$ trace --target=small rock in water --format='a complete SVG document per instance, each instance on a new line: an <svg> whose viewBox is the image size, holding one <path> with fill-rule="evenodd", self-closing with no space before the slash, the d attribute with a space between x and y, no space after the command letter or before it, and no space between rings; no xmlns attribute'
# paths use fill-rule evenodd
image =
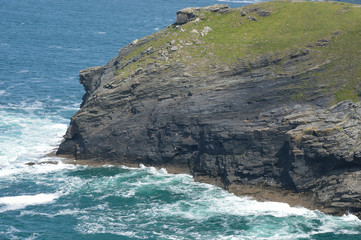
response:
<svg viewBox="0 0 361 240"><path fill-rule="evenodd" d="M51 164L56 165L59 163L57 161L53 161L49 160L50 161L44 161L37 163L40 164ZM28 162L24 164L28 166L33 166L37 164L34 162Z"/></svg>
<svg viewBox="0 0 361 240"><path fill-rule="evenodd" d="M39 163L40 164L51 164L56 165L59 163L56 161L44 161Z"/></svg>

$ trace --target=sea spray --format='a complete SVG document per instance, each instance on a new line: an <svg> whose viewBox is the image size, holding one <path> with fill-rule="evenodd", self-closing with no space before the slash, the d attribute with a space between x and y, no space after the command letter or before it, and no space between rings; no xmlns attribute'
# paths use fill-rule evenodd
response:
<svg viewBox="0 0 361 240"><path fill-rule="evenodd" d="M18 196L4 197L0 198L0 205L6 205L2 208L0 208L0 212L6 211L13 210L21 209L31 205L47 204L51 203L58 197L57 194L39 194L35 195L26 195Z"/></svg>

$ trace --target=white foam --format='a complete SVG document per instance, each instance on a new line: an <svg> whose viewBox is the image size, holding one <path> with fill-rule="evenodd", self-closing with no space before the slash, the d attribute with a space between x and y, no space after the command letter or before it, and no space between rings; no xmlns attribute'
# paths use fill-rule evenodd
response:
<svg viewBox="0 0 361 240"><path fill-rule="evenodd" d="M141 169L145 170L154 175L170 175L172 174L168 174L167 170L164 168L162 168L158 170L154 167L147 167L143 164L139 164L139 169ZM131 169L136 169L134 170L138 169L136 168L122 167L124 168Z"/></svg>
<svg viewBox="0 0 361 240"><path fill-rule="evenodd" d="M32 235L24 239L25 240L33 240L37 239L40 235L39 233L32 233Z"/></svg>
<svg viewBox="0 0 361 240"><path fill-rule="evenodd" d="M83 214L87 214L87 212L85 211L81 211L81 210L77 208L75 209L65 209L60 211L53 216L71 215L74 216L80 214L80 213Z"/></svg>
<svg viewBox="0 0 361 240"><path fill-rule="evenodd" d="M221 224L222 232L213 231L203 234L193 231L191 226L178 227L178 220L176 220L169 225L176 232L152 233L156 236L162 236L167 239L182 239L182 236L189 236L193 239L260 239L269 240L311 238L315 235L330 232L334 234L358 234L361 223L354 215L346 215L342 217L335 217L303 208L294 208L285 203L269 202L258 202L250 198L240 198L224 190L212 185L194 182L190 175L182 174L178 175L168 174L164 171L141 165L139 169L122 167L131 171L122 171L118 174L111 176L102 176L98 178L84 178L72 176L62 182L67 182L64 192L70 189L68 193L80 191L84 194L91 196L99 204L82 209L68 210L56 214L72 215L78 219L77 231L88 234L97 233L106 233L126 236L128 234L133 237L140 237L144 231L148 231L158 223L159 219L180 219L179 224L188 220L192 222L206 222L214 218L224 220ZM170 202L150 200L135 206L132 211L115 211L111 204L106 204L112 196L128 198L133 196L144 190L149 191L163 190L175 195L179 195L180 199ZM251 222L247 231L234 229L232 225L238 219L246 219ZM128 227L140 219L148 219L138 224L136 228ZM313 230L305 231L304 226ZM230 228L229 232L222 231Z"/></svg>
<svg viewBox="0 0 361 240"><path fill-rule="evenodd" d="M43 110L44 108L44 106L42 102L40 101L36 101L29 103L25 101L22 101L17 104L9 104L6 106L1 106L2 109L8 109L12 110L25 111L29 112L29 116L27 117L30 117L33 112L30 110ZM8 88L8 89L15 88L13 87L17 85L15 84ZM20 113L17 115L22 116ZM22 84L16 84L18 85L24 85ZM4 113L5 115L8 113ZM14 117L16 117L15 115Z"/></svg>
<svg viewBox="0 0 361 240"><path fill-rule="evenodd" d="M0 236L8 235L7 236L8 238L6 239L16 239L18 238L14 237L14 233L18 233L21 231L19 230L13 226L7 226L6 228L8 229L0 229Z"/></svg>
<svg viewBox="0 0 361 240"><path fill-rule="evenodd" d="M53 215L41 212L35 211L22 210L20 214L20 216L44 216L49 218L53 218L54 217Z"/></svg>
<svg viewBox="0 0 361 240"><path fill-rule="evenodd" d="M62 162L62 158L54 157L50 158L40 158L40 160L36 161L37 163L41 163L41 164L36 164L32 166L28 166L24 164L20 163L12 164L14 165L5 166L0 169L0 178L8 178L12 176L16 178L19 174L23 175L25 174L30 175L43 174L53 172L55 172L66 169L73 169L77 167L75 165L65 164ZM44 162L46 161L55 161L59 163L57 164L44 164L40 162Z"/></svg>
<svg viewBox="0 0 361 240"><path fill-rule="evenodd" d="M120 194L124 197L127 198L133 197L135 195L135 191L133 190L128 190L130 191L126 191Z"/></svg>
<svg viewBox="0 0 361 240"><path fill-rule="evenodd" d="M239 197L215 186L208 184L192 182L192 179L189 177L183 179L183 183L191 185L195 187L200 187L203 189L199 192L202 195L191 204L195 204L194 206L196 209L199 202L207 202L207 211L212 214L216 213L223 214L227 214L243 216L254 215L254 216L263 215L271 215L275 217L301 216L316 217L318 213L302 207L290 207L288 203L272 202L259 202L248 197ZM186 194L187 189L180 189L177 185L173 191L181 190ZM207 213L204 217L208 217Z"/></svg>
<svg viewBox="0 0 361 240"><path fill-rule="evenodd" d="M62 49L63 49L63 46L51 45L53 46L49 46L49 48Z"/></svg>
<svg viewBox="0 0 361 240"><path fill-rule="evenodd" d="M233 213L241 215L250 215L248 214L257 215L271 215L275 217L301 216L315 216L316 214L315 212L302 207L290 207L290 205L286 203L274 202L260 202L246 198L241 198L238 201L233 198L239 198L235 196L230 196L227 202L228 203L231 204L231 202L236 201L236 205ZM231 211L232 209L229 208L228 204L224 205L226 206L221 206L221 210Z"/></svg>
<svg viewBox="0 0 361 240"><path fill-rule="evenodd" d="M227 214L243 216L254 215L252 216L267 215L278 217L299 216L316 217L320 213L301 207L290 207L287 203L271 202L260 202L253 200L250 198L240 198L221 189L212 185L193 182L191 176L185 174L179 175L174 175L168 174L164 169L158 170L152 167L145 167L144 165L140 165L140 170L145 170L152 175L145 176L139 181L127 184L130 186L134 186L137 191L140 187L153 186L157 186L168 189L175 193L188 195L190 187L202 188L200 192L203 195L187 203L190 204L189 211L184 212L182 208L182 202L178 202L172 205L168 205L161 210L165 214L174 214L181 215L185 218L192 219L205 219L214 214ZM203 202L208 203L206 208L202 208L199 204ZM124 193L123 196L132 196L133 193L129 194ZM182 183L181 185L174 185L175 181ZM164 178L154 178L158 176L164 176ZM182 184L189 185L184 188Z"/></svg>
<svg viewBox="0 0 361 240"><path fill-rule="evenodd" d="M345 221L356 224L361 225L361 220L356 216L351 214L348 214L344 215L340 218L344 221Z"/></svg>
<svg viewBox="0 0 361 240"><path fill-rule="evenodd" d="M31 205L36 205L52 203L53 201L59 197L57 194L46 194L40 193L42 194L32 195L23 195L19 196L1 197L0 200L0 205L5 205L4 207L0 208L0 212L4 212L5 211L21 209Z"/></svg>
<svg viewBox="0 0 361 240"><path fill-rule="evenodd" d="M358 228L359 229L361 226L361 221L355 216L350 214L342 216L343 217L336 217L324 214L320 214L319 218L318 218L322 223L322 224L318 229L311 232L311 234L314 234L327 233L331 232L335 234L360 234L360 230L355 230ZM351 229L349 228L356 227L356 229Z"/></svg>
<svg viewBox="0 0 361 240"><path fill-rule="evenodd" d="M0 111L0 129L4 129L4 134L0 135L0 177L11 175L24 170L26 171L30 168L24 164L30 162L38 163L52 159L41 158L46 154L52 151L59 144L62 139L62 135L66 132L67 124L57 123L52 120L53 119L39 117L31 114L19 113L14 113L11 111ZM56 166L42 166L43 170L47 168L62 168L63 166L60 165ZM35 104L34 108L37 108L38 103L33 103Z"/></svg>
<svg viewBox="0 0 361 240"><path fill-rule="evenodd" d="M61 210L54 214L51 214L38 211L24 210L21 211L20 216L27 216L25 215L34 216L44 216L49 218L53 218L57 216L64 216L69 215L77 217L77 216L82 215L87 215L89 212L85 210L82 210L78 208L74 208L76 209L65 209ZM64 205L63 207L65 207Z"/></svg>
<svg viewBox="0 0 361 240"><path fill-rule="evenodd" d="M139 168L142 169L146 169L147 167L143 164L139 164Z"/></svg>

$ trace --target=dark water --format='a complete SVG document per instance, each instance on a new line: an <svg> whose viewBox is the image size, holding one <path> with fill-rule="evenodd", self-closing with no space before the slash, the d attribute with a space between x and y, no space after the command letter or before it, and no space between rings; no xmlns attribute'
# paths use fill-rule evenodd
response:
<svg viewBox="0 0 361 240"><path fill-rule="evenodd" d="M0 1L0 239L361 239L361 222L353 216L334 217L301 208L290 208L287 204L275 203L261 203L245 198L238 198L214 186L197 183L188 175L172 175L163 170L158 171L152 168L133 169L116 167L105 167L99 168L70 166L64 164L27 166L23 163L60 159L42 156L54 149L61 140L71 116L77 111L84 91L78 80L78 71L88 67L105 64L108 60L117 55L117 50L135 39L152 33L173 23L176 11L189 6L205 6L222 2L214 0L167 0L150 1L142 0L127 1L123 0L73 0L28 0ZM235 1L228 3L233 7L238 7L250 2Z"/></svg>

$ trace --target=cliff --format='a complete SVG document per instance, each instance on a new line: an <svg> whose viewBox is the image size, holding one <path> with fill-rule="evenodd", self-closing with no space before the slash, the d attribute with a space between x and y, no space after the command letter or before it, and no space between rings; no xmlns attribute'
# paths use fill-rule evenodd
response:
<svg viewBox="0 0 361 240"><path fill-rule="evenodd" d="M212 181L234 192L272 200L280 196L285 201L291 202L291 196L302 199L308 207L334 214L354 213L361 217L361 106L359 102L361 69L361 9L358 5L330 2L264 2L233 10L226 5L217 5L205 8L187 8L178 12L176 23L157 33L134 41L120 50L118 55L105 66L91 68L81 71L80 80L86 91L79 111L72 117L70 125L58 150L59 155L74 156L78 160L95 160L101 162L127 164L142 164L178 168L190 172L199 180Z"/></svg>

